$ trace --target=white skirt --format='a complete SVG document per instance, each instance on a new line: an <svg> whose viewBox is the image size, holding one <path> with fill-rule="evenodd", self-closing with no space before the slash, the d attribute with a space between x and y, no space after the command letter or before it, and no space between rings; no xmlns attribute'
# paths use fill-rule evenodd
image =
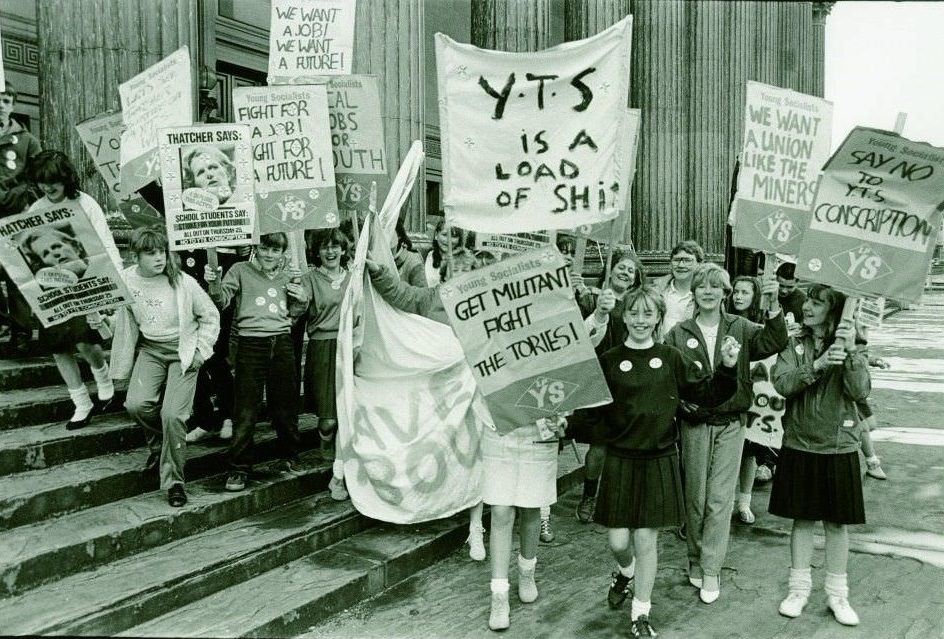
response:
<svg viewBox="0 0 944 639"><path fill-rule="evenodd" d="M558 457L558 443L534 443L538 438L537 428L521 427L502 437L491 428L485 427L482 443L483 463L483 500L486 504L536 508L553 505L557 498L556 489Z"/></svg>

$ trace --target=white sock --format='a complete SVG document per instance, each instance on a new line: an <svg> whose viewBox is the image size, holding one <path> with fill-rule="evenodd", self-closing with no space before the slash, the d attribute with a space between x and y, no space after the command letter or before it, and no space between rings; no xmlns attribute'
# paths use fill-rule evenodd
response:
<svg viewBox="0 0 944 639"><path fill-rule="evenodd" d="M751 504L752 497L752 493L742 493L738 492L737 495L737 503L738 507L745 508L750 508Z"/></svg>
<svg viewBox="0 0 944 639"><path fill-rule="evenodd" d="M506 577L505 579L491 579L490 584L490 588L491 592L496 593L509 593L509 581Z"/></svg>
<svg viewBox="0 0 944 639"><path fill-rule="evenodd" d="M519 570L522 572L527 572L535 570L537 560L536 556L530 559L525 559L522 555L518 554L517 561Z"/></svg>
<svg viewBox="0 0 944 639"><path fill-rule="evenodd" d="M550 506L544 506L540 508L540 518L543 520L549 520L550 516Z"/></svg>
<svg viewBox="0 0 944 639"><path fill-rule="evenodd" d="M109 366L103 365L100 369L92 368L92 372L96 383L98 400L105 401L111 399L114 395L114 386L109 374Z"/></svg>
<svg viewBox="0 0 944 639"><path fill-rule="evenodd" d="M635 622L639 617L644 615L648 616L651 608L651 601L643 602L633 597L631 604L631 620Z"/></svg>
<svg viewBox="0 0 944 639"><path fill-rule="evenodd" d="M75 406L75 411L70 421L77 422L84 420L90 414L94 406L87 389L84 385L74 389L68 389L68 393Z"/></svg>
<svg viewBox="0 0 944 639"><path fill-rule="evenodd" d="M633 578L635 571L635 557L628 567L623 567L618 564L618 569L621 575L628 578Z"/></svg>
<svg viewBox="0 0 944 639"><path fill-rule="evenodd" d="M866 457L865 461L868 463L880 463L880 458L876 455L874 455L870 457Z"/></svg>

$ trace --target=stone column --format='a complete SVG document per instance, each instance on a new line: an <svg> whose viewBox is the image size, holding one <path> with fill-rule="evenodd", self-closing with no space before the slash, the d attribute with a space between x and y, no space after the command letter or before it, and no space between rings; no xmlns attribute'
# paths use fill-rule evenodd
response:
<svg viewBox="0 0 944 639"><path fill-rule="evenodd" d="M592 36L621 20L630 13L630 0L568 0L564 5L564 33L565 41L570 41L582 39Z"/></svg>
<svg viewBox="0 0 944 639"><path fill-rule="evenodd" d="M672 246L684 237L687 200L688 158L689 151L688 136L689 67L688 62L688 2L681 0L632 0L631 11L634 17L633 34L631 106L642 109L640 137L637 155L637 169L632 196L633 226L633 240L639 254L651 261L664 262Z"/></svg>
<svg viewBox="0 0 944 639"><path fill-rule="evenodd" d="M798 3L797 9L799 24L798 34L799 72L799 91L812 95L816 95L816 88L814 84L815 73L813 12L811 2Z"/></svg>
<svg viewBox="0 0 944 639"><path fill-rule="evenodd" d="M821 97L824 96L825 80L825 25L826 19L830 12L834 2L813 2L812 13L813 35L813 94Z"/></svg>
<svg viewBox="0 0 944 639"><path fill-rule="evenodd" d="M190 45L192 61L196 59L195 0L36 0L37 13L41 115L44 148L62 150L75 164L83 181L83 188L104 205L107 201L106 190L74 127L78 122L110 109L121 109L117 86L184 45ZM194 68L194 83L199 78ZM182 105L194 110L196 105Z"/></svg>
<svg viewBox="0 0 944 639"><path fill-rule="evenodd" d="M484 48L514 52L537 51L548 47L548 38L550 31L550 0L471 0L471 36L472 44Z"/></svg>
<svg viewBox="0 0 944 639"><path fill-rule="evenodd" d="M380 77L382 106L386 148L392 178L414 140L425 141L425 63L424 17L422 0L357 0L356 15L353 72L357 74L372 74ZM426 199L425 194L425 177L421 171L411 197L400 214L408 231L425 232Z"/></svg>
<svg viewBox="0 0 944 639"><path fill-rule="evenodd" d="M803 3L787 2L779 2L779 21L780 47L781 87L800 91L800 53L799 48L801 32L800 12L804 9Z"/></svg>

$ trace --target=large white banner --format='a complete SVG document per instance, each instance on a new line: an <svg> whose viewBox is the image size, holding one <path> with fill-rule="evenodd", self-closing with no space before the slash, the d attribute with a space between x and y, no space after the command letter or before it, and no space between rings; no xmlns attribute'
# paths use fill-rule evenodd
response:
<svg viewBox="0 0 944 639"><path fill-rule="evenodd" d="M454 41L441 33L436 35L445 214L453 225L481 232L500 233L577 227L616 218L625 200L618 157L623 136L630 78L631 20L630 16L589 39L566 43L545 51L514 53L486 50Z"/></svg>

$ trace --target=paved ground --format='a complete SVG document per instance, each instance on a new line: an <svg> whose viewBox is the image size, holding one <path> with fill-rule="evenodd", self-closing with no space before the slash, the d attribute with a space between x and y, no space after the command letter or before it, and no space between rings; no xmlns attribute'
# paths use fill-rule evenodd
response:
<svg viewBox="0 0 944 639"><path fill-rule="evenodd" d="M840 627L827 611L822 586L824 573L822 548L814 556L814 594L804 616L794 621L778 616L777 606L784 593L789 561L787 521L767 515L768 486L757 487L753 503L759 520L752 528L736 524L722 577L722 596L714 605L703 605L685 579L685 545L669 533L660 539L660 568L653 596L652 620L662 637L944 637L944 419L944 295L927 296L924 306L895 314L873 338L873 350L892 362L892 370L875 374L872 398L881 428L876 437L889 481L864 480L868 524L854 528L850 565L851 599L863 622L858 629ZM573 517L577 494L566 494L552 512L558 539L539 551L538 584L542 595L533 605L516 603L512 578L512 625L505 637L611 637L628 636L628 609L610 611L604 601L613 565L606 548L605 530L599 526L578 524ZM458 551L444 561L388 591L310 630L308 637L488 637L488 564L470 561L464 551Z"/></svg>

